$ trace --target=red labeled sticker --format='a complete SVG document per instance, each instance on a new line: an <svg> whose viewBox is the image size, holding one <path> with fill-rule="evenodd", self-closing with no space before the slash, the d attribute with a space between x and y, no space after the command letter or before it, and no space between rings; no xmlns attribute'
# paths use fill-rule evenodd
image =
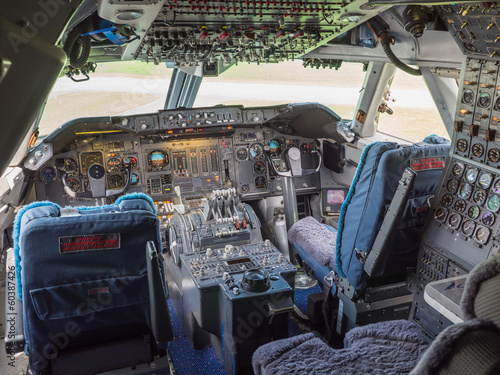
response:
<svg viewBox="0 0 500 375"><path fill-rule="evenodd" d="M410 168L415 171L425 170L438 169L443 169L445 164L445 157L443 156L436 156L438 157L421 158L415 159L411 159L410 164Z"/></svg>
<svg viewBox="0 0 500 375"><path fill-rule="evenodd" d="M116 233L86 235L59 237L60 253L64 254L78 252L99 250L120 249L120 234Z"/></svg>

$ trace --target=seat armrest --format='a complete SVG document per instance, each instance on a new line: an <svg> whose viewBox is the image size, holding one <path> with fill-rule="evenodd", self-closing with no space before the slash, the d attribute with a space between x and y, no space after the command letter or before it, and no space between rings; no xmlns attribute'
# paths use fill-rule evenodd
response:
<svg viewBox="0 0 500 375"><path fill-rule="evenodd" d="M161 272L162 268L160 259L161 255L157 252L153 241L148 241L146 248L148 278L148 282L150 299L150 304L151 324L153 333L159 348L166 349L168 342L173 340L173 332L167 300L167 296L164 279Z"/></svg>

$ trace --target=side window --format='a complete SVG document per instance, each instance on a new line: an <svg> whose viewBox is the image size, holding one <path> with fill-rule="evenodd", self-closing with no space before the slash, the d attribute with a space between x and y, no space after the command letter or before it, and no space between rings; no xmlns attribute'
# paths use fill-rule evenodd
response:
<svg viewBox="0 0 500 375"><path fill-rule="evenodd" d="M387 108L380 108L384 112L379 115L378 131L387 134L413 142L419 142L432 133L448 139L450 138L430 93L428 90L422 77L418 76L414 76L398 71L393 80L389 94L386 99Z"/></svg>

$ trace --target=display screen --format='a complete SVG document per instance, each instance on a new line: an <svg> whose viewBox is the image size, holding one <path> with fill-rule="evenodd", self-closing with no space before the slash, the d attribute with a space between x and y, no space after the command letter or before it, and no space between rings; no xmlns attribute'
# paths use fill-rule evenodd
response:
<svg viewBox="0 0 500 375"><path fill-rule="evenodd" d="M186 172L187 171L187 167L186 152L184 151L178 151L172 153L174 171L181 174Z"/></svg>
<svg viewBox="0 0 500 375"><path fill-rule="evenodd" d="M326 197L327 204L343 204L343 203L345 199L345 191L344 189L340 190L334 189L329 189L327 192L327 199Z"/></svg>
<svg viewBox="0 0 500 375"><path fill-rule="evenodd" d="M251 259L249 258L239 258L241 259L230 260L226 261L227 266L228 265L232 265L244 263L251 262Z"/></svg>

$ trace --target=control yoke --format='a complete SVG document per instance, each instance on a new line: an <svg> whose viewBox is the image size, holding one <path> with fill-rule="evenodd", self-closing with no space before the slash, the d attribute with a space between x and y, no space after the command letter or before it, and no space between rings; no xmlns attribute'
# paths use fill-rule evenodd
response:
<svg viewBox="0 0 500 375"><path fill-rule="evenodd" d="M90 191L80 192L75 192L67 185L67 177L71 176L72 174L66 172L62 177L62 181L65 193L74 198L99 198L108 197L121 194L125 192L129 189L131 182L131 176L130 165L124 161L125 167L120 170L125 173L125 185L120 189L106 189L106 178L105 168L99 164L94 164L89 167L87 171L87 175L90 187Z"/></svg>
<svg viewBox="0 0 500 375"><path fill-rule="evenodd" d="M286 171L279 171L276 166L271 159L269 154L270 153L266 152L266 156L269 164L273 171L278 175L284 177L299 177L307 175L313 174L319 171L322 162L322 158L321 153L317 150L310 150L311 154L317 155L318 163L316 168L310 169L302 169L301 156L301 151L297 147L293 146L284 151L284 156L283 158L286 164Z"/></svg>

